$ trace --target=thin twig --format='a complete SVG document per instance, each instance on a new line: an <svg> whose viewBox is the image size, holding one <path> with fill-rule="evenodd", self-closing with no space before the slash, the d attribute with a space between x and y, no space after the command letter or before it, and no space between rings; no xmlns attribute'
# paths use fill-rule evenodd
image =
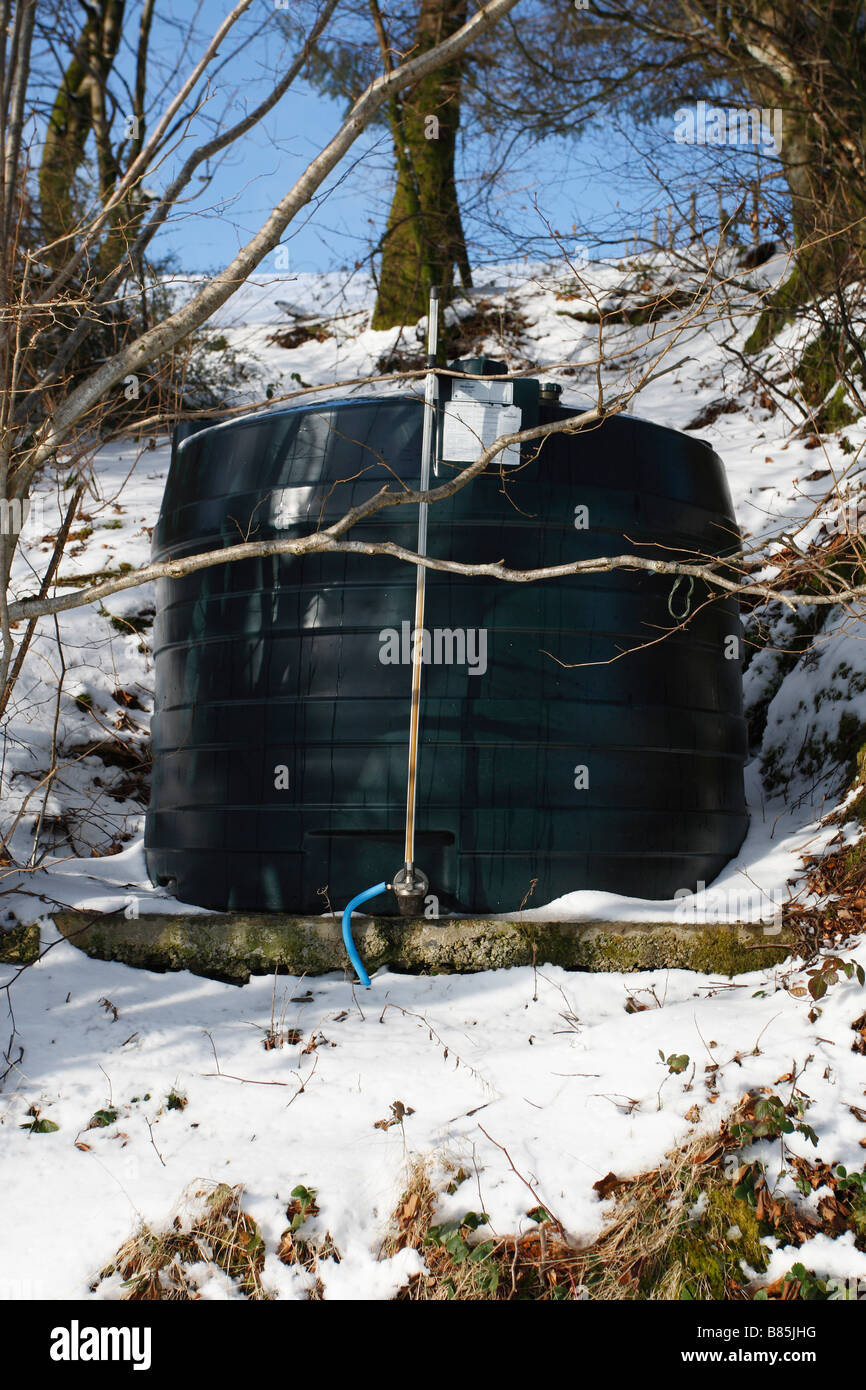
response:
<svg viewBox="0 0 866 1390"><path fill-rule="evenodd" d="M159 1160L163 1167L167 1166L156 1144L153 1136L152 1127L149 1119L145 1116L145 1122L148 1128L150 1136L150 1140Z"/></svg>
<svg viewBox="0 0 866 1390"><path fill-rule="evenodd" d="M533 1184L518 1170L505 1146L492 1138L479 1122L478 1127L488 1140L504 1154L512 1170L515 1174L531 1193L538 1206L548 1213L552 1222L565 1242L569 1239L562 1223L551 1210L549 1206L540 1196Z"/></svg>

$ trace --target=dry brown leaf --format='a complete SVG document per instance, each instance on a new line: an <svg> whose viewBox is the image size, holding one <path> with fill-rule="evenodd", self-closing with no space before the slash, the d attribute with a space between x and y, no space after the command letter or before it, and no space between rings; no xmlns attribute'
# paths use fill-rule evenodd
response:
<svg viewBox="0 0 866 1390"><path fill-rule="evenodd" d="M838 1233L847 1229L848 1223L846 1215L835 1196L828 1196L821 1199L818 1204L818 1210L822 1220Z"/></svg>
<svg viewBox="0 0 866 1390"><path fill-rule="evenodd" d="M765 1183L756 1190L756 1217L759 1222L763 1221L774 1226L778 1224L781 1214L782 1208L771 1195Z"/></svg>
<svg viewBox="0 0 866 1390"><path fill-rule="evenodd" d="M593 1184L593 1188L598 1194L601 1200L605 1199L621 1187L626 1185L628 1180L621 1179L612 1172L609 1173Z"/></svg>
<svg viewBox="0 0 866 1390"><path fill-rule="evenodd" d="M285 1264L293 1264L297 1262L297 1255L291 1231L287 1230L282 1235L277 1250L278 1259Z"/></svg>
<svg viewBox="0 0 866 1390"><path fill-rule="evenodd" d="M725 1153L725 1146L721 1141L716 1141L707 1148L695 1155L694 1162L695 1166L701 1166L714 1161Z"/></svg>

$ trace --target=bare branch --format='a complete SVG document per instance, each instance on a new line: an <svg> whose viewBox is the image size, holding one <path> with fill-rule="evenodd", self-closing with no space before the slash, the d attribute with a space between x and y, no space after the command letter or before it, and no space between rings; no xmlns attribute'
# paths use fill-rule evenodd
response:
<svg viewBox="0 0 866 1390"><path fill-rule="evenodd" d="M42 432L30 464L34 468L51 456L76 422L83 418L113 386L173 348L207 320L223 305L278 243L285 228L306 204L370 122L389 96L441 67L469 46L479 33L513 8L520 0L489 0L470 20L445 41L376 79L359 98L336 135L311 163L255 234L223 271L212 278L190 301L112 357L68 394ZM144 161L163 127L165 118L94 224L101 225L139 165ZM247 8L251 0L242 0L218 32ZM169 109L177 109L177 98Z"/></svg>

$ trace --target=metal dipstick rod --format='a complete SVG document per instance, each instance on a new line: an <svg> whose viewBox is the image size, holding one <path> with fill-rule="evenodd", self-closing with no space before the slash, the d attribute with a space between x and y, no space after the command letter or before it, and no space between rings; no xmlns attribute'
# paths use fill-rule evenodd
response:
<svg viewBox="0 0 866 1390"><path fill-rule="evenodd" d="M426 877L415 865L415 829L423 644L422 632L424 624L426 569L418 564L416 572L415 610L412 640L412 679L410 708L404 861L403 871L395 876L393 885L401 911L407 915L414 915L419 911L429 883ZM432 459L436 437L437 380L435 370L438 343L439 289L433 286L430 293L428 317L427 364L421 458L420 489L422 493L429 491ZM419 502L417 553L423 557L427 555L427 502Z"/></svg>

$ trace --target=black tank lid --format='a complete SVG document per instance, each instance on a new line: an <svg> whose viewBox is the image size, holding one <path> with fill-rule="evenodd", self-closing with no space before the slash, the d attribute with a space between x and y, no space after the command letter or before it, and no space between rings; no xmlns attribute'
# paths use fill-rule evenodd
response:
<svg viewBox="0 0 866 1390"><path fill-rule="evenodd" d="M451 370L473 375L485 376L498 375L508 375L507 364L486 356L475 357L455 360L450 365Z"/></svg>

